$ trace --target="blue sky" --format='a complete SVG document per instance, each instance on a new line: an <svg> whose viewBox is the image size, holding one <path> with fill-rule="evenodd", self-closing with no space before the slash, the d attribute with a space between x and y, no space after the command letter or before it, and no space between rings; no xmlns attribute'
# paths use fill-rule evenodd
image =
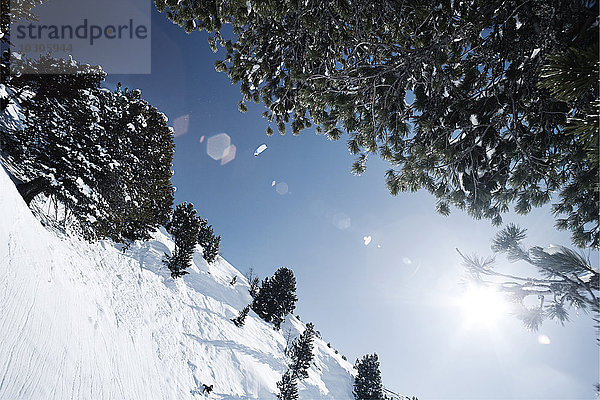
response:
<svg viewBox="0 0 600 400"><path fill-rule="evenodd" d="M270 275L280 266L292 268L296 274L299 299L296 312L306 322L313 321L325 340L352 361L366 353L378 352L385 385L397 392L425 399L594 399L593 385L598 379L598 349L590 316L572 313L572 321L563 326L547 320L538 334L526 331L512 315L499 320L493 329L479 326L465 327L464 312L453 303L461 294L462 269L456 247L467 253L490 254L489 243L497 229L486 221L475 221L456 209L449 218L436 214L434 197L426 193L405 193L393 198L384 186L385 163L372 158L363 177L349 174L353 159L346 149L344 139L334 143L308 129L299 136L266 136L262 105L250 104L247 114L238 112L239 87L232 85L225 74L214 72L215 55L210 50L203 32L189 35L152 9L152 75L108 75L108 87L120 81L126 86L141 89L144 98L174 120L189 115L188 133L176 137L173 181L177 188L176 202L190 201L222 237L221 254L242 272L252 266L261 277ZM505 222L517 222L528 229L530 245L570 244L568 234L556 232L549 210L542 208L521 219L509 215ZM224 165L207 156L207 139L226 132L237 149L235 159ZM289 192L280 195L271 182L286 182ZM252 153L263 142L269 148L257 158ZM545 346L537 341L540 334L549 336L551 343ZM368 247L364 243L364 236L372 237ZM598 254L592 254L596 266Z"/></svg>

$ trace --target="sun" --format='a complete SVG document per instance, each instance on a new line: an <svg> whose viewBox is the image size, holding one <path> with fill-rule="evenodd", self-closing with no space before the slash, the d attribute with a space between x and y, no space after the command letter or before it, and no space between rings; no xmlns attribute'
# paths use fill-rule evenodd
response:
<svg viewBox="0 0 600 400"><path fill-rule="evenodd" d="M500 319L509 313L508 304L504 296L492 287L479 285L469 284L465 291L459 299L458 304L462 312L464 319L465 328L485 328L492 329L496 327Z"/></svg>

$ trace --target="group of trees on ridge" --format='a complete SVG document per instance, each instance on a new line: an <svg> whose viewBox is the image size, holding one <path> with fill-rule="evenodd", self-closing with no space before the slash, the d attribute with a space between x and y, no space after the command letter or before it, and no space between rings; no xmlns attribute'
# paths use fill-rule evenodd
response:
<svg viewBox="0 0 600 400"><path fill-rule="evenodd" d="M25 202L29 204L42 193L64 211L62 215L63 227L91 241L107 238L119 243L130 243L137 240L147 240L158 227L164 225L174 237L176 244L173 254L166 255L165 262L174 277L182 276L190 262L195 243L201 244L206 262L214 262L218 254L220 240L206 220L198 217L192 205L182 204L173 210L174 190L171 182L174 148L172 128L168 126L166 116L142 98L140 90L129 90L118 85L114 92L101 87L106 75L101 67L81 64L72 59L55 59L48 55L33 60L23 56L10 58L10 36L6 34L0 38L3 49L0 65L2 78L2 95L0 101L0 112L16 111L21 114L17 122L14 115L5 119L0 132L0 160L7 168ZM9 5L3 0L2 31L7 33L11 17L22 16L32 18L31 8L42 1L28 1ZM11 11L4 14L4 6Z"/></svg>
<svg viewBox="0 0 600 400"><path fill-rule="evenodd" d="M11 73L4 79L9 95L2 104L3 110L13 102L18 104L23 115L22 124L10 130L6 125L0 133L0 153L3 160L16 168L12 178L17 182L17 188L28 205L39 193L50 197L60 204L74 221L71 228L88 240L107 238L123 243L149 239L152 232L163 224L174 237L176 244L174 253L166 256L166 263L174 278L183 275L190 263L195 244L199 243L203 248L203 256L210 264L218 255L220 240L206 220L197 216L192 204L183 203L173 210L174 191L170 180L174 147L172 130L167 124L167 117L141 98L141 91L124 89L119 85L114 92L100 87L106 74L100 68L80 64L75 61L44 56L37 60L24 59L11 65ZM25 74L18 72L25 63L29 72Z"/></svg>
<svg viewBox="0 0 600 400"><path fill-rule="evenodd" d="M277 270L272 277L266 277L261 282L252 269L245 274L249 284L249 293L253 299L251 303L242 309L237 317L230 319L237 327L242 327L248 314L251 309L266 322L273 324L275 329L279 329L286 316L294 311L297 299L296 292L296 281L293 270L283 267ZM277 398L283 400L298 400L297 380L308 378L308 371L313 358L313 342L315 335L314 324L307 323L304 331L287 346L286 353L288 360L287 370L282 376L281 380L277 382L278 393Z"/></svg>
<svg viewBox="0 0 600 400"><path fill-rule="evenodd" d="M265 277L259 285L259 279L251 268L246 275L249 283L249 293L252 298L252 303L240 311L237 317L232 319L235 325L239 327L243 326L246 317L251 308L264 322L273 323L275 329L279 329L286 316L294 311L297 300L296 289L296 279L292 270L288 268L282 267L276 270L272 277Z"/></svg>
<svg viewBox="0 0 600 400"><path fill-rule="evenodd" d="M0 145L3 158L18 168L18 189L28 204L39 194L45 194L60 202L76 221L76 228L83 237L90 240L106 237L118 242L148 239L150 232L168 221L173 201L173 188L171 184L171 165L174 148L171 129L167 125L166 117L142 98L139 90L118 89L111 91L99 87L106 74L100 68L82 65L74 61L44 56L37 60L12 61L11 72L4 81L12 96L2 105L6 108L11 101L18 104L23 114L22 125L14 129L3 128L0 134ZM21 74L20 69L26 65L28 70L36 73Z"/></svg>
<svg viewBox="0 0 600 400"><path fill-rule="evenodd" d="M193 254L196 244L200 244L203 249L203 258L210 263L214 262L218 254L220 240L220 236L215 236L211 225L205 220L197 216L197 212L194 208L193 204L185 202L176 206L174 211L172 217L165 226L168 232L174 236L175 244L175 248L172 254L165 254L164 262L171 272L173 278L180 277L188 273L186 270L191 264Z"/></svg>
<svg viewBox="0 0 600 400"><path fill-rule="evenodd" d="M251 308L259 316L265 321L273 323L275 328L279 329L286 315L293 311L297 300L294 274L292 270L287 268L279 268L272 277L263 279L262 284L258 284L259 280L251 268L245 275L249 283L249 291L253 298L253 302L241 310L237 317L231 319L236 326L242 327ZM288 343L286 350L288 361L287 369L277 383L278 392L277 397L281 400L295 400L299 398L297 385L299 380L308 378L308 370L313 359L314 338L316 334L313 323L308 322L300 336ZM377 353L372 355L366 355L355 363L356 375L354 379L354 397L358 400L384 400L389 398L384 392Z"/></svg>

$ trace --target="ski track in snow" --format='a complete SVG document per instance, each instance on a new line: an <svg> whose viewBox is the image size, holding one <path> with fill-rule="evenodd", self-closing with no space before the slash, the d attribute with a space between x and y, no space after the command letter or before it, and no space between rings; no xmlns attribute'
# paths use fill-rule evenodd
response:
<svg viewBox="0 0 600 400"><path fill-rule="evenodd" d="M243 328L238 328L230 321L250 300L247 281L242 274L221 258L211 266L203 260L200 246L196 249L189 275L174 281L162 263L163 253L172 251L174 246L168 234L161 228L148 242L136 242L123 254L121 246L105 241L92 244L50 232L39 223L22 200L4 170L0 168L0 400L39 399L120 399L275 399L276 385L286 367L284 332L290 329L295 337L304 330L304 323L289 315L279 332L250 312ZM352 366L320 339L315 338L314 358L308 378L298 383L300 399L352 399ZM214 391L207 397L202 392L202 384L214 385ZM229 283L235 275L238 279L234 287Z"/></svg>

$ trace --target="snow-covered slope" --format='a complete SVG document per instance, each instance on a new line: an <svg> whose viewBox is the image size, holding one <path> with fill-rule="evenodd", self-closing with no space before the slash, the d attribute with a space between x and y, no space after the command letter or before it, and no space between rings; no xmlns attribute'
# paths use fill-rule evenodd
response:
<svg viewBox="0 0 600 400"><path fill-rule="evenodd" d="M25 205L5 171L0 167L0 399L145 399L273 399L277 390L276 384L285 370L285 339L282 333L290 331L296 337L304 328L303 322L289 316L279 332L251 312L242 328L237 327L230 321L250 300L246 278L222 258L209 266L197 250L189 275L174 281L161 261L163 253L173 251L173 243L165 231L156 232L150 241L137 243L124 252L110 242L91 244L76 239L59 236L45 229ZM352 399L352 366L319 339L315 339L314 360L307 379L299 383L300 399ZM202 384L215 386L209 397L202 393ZM235 275L238 283L229 285Z"/></svg>

